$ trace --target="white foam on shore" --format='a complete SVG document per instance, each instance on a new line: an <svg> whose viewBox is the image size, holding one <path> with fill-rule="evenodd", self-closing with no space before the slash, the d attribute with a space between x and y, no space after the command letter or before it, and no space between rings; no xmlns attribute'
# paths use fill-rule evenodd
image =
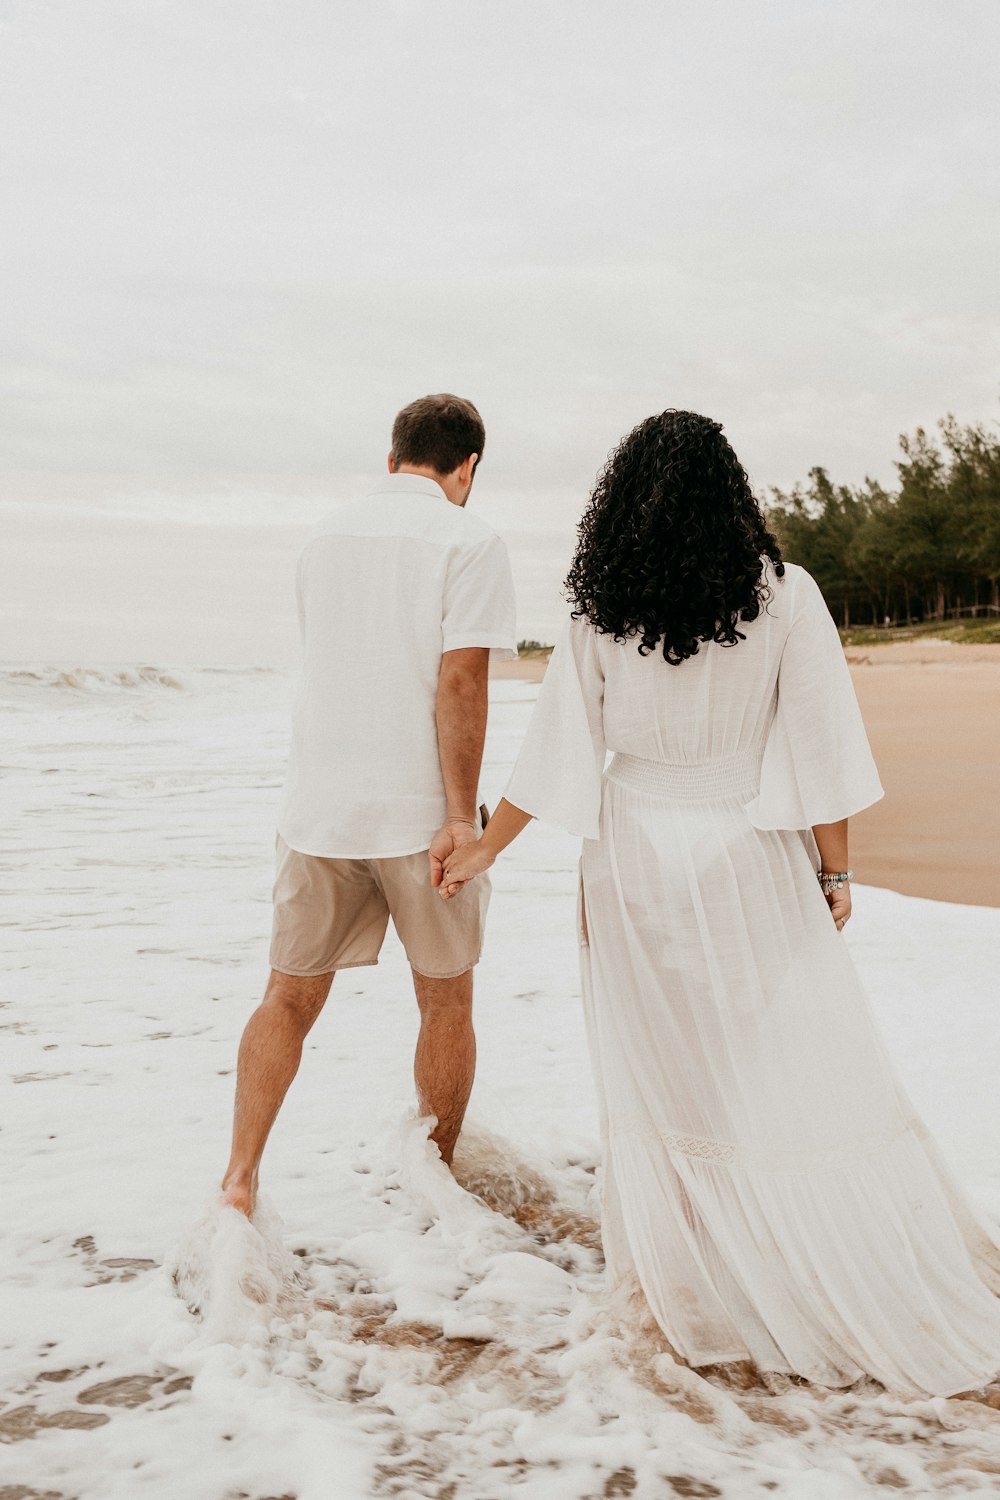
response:
<svg viewBox="0 0 1000 1500"><path fill-rule="evenodd" d="M596 1217L597 1131L573 946L576 842L536 824L496 866L487 950L477 975L479 1071L470 1128L448 1174L411 1107L415 1007L402 953L390 934L380 967L341 973L272 1137L256 1223L220 1206L216 1186L227 1156L236 1042L265 978L275 801L283 769L292 678L284 672L183 670L180 689L157 677L118 682L112 678L2 680L9 746L2 848L17 924L0 927L4 966L0 1013L8 1102L0 1144L7 1234L0 1243L0 1486L73 1500L221 1500L293 1495L298 1499L596 1500L687 1495L838 1500L888 1491L992 1497L1000 1464L1000 1415L980 1402L899 1402L870 1385L828 1394L779 1378L748 1385L684 1370L628 1297L606 1298ZM1000 911L936 904L860 887L850 939L904 1082L979 1205L1000 1216L1000 1129L992 1103L1000 1056L995 980ZM496 682L483 792L492 801L502 788L537 688Z"/></svg>

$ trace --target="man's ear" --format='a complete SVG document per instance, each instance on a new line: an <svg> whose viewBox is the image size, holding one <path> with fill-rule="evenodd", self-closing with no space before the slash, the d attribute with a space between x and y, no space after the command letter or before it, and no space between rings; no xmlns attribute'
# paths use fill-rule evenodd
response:
<svg viewBox="0 0 1000 1500"><path fill-rule="evenodd" d="M396 464L393 452L390 451L387 458L388 473L396 473Z"/></svg>
<svg viewBox="0 0 1000 1500"><path fill-rule="evenodd" d="M462 467L463 471L463 482L471 483L474 477L479 460L479 455L473 452L464 462Z"/></svg>

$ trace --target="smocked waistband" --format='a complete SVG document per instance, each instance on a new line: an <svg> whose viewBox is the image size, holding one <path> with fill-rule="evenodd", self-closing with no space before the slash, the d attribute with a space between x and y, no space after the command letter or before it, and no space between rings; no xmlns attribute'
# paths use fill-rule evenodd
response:
<svg viewBox="0 0 1000 1500"><path fill-rule="evenodd" d="M606 776L612 781L652 795L681 800L708 800L733 798L749 802L759 791L762 747L755 747L736 756L697 763L680 763L656 761L616 752L608 766Z"/></svg>

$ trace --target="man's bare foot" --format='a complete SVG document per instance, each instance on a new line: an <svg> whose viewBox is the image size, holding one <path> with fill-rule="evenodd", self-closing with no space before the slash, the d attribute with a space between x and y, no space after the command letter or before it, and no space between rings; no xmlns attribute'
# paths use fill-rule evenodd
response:
<svg viewBox="0 0 1000 1500"><path fill-rule="evenodd" d="M222 1184L222 1197L224 1203L235 1208L250 1220L254 1211L256 1195L256 1183L251 1180L235 1177L227 1177Z"/></svg>

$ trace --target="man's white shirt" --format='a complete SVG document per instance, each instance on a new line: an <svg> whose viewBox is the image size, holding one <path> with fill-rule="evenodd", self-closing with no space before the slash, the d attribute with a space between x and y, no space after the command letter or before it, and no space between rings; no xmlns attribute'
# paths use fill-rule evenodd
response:
<svg viewBox="0 0 1000 1500"><path fill-rule="evenodd" d="M306 854L350 858L393 857L425 850L445 817L446 801L438 753L435 707L442 653L455 649L486 646L496 660L517 657L513 579L505 545L477 515L450 502L436 481L414 474L391 474L363 499L342 505L325 518L308 539L298 560L296 589L303 650L302 672L294 709L288 771L278 813L278 830L288 846Z"/></svg>

